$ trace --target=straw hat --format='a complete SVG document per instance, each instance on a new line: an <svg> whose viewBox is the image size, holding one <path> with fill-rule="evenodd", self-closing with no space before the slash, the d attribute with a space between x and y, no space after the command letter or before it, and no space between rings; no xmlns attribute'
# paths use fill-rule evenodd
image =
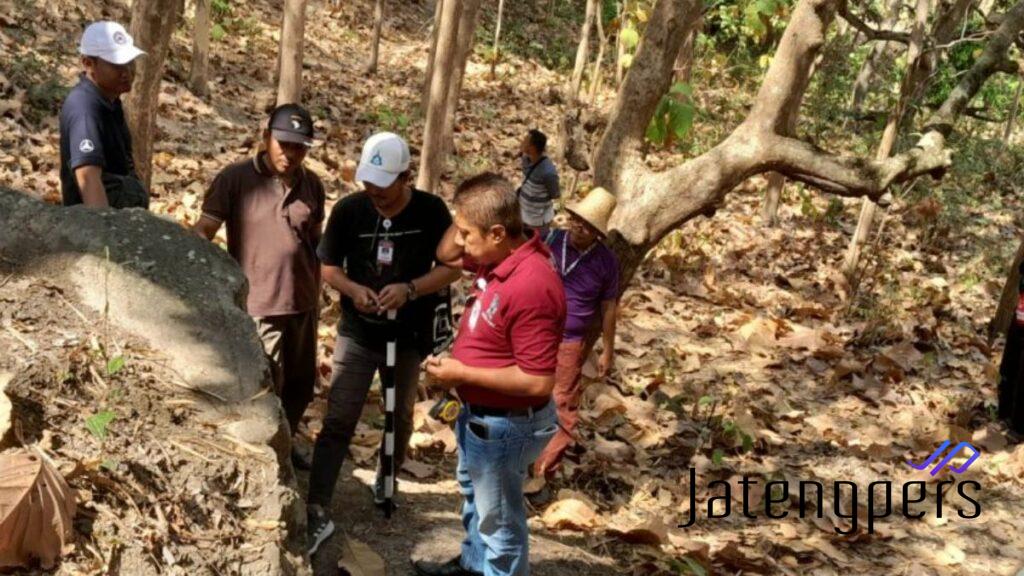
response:
<svg viewBox="0 0 1024 576"><path fill-rule="evenodd" d="M573 205L565 207L567 211L585 221L595 228L603 236L607 236L609 220L616 206L617 201L614 195L603 188L598 187L591 190L583 200Z"/></svg>

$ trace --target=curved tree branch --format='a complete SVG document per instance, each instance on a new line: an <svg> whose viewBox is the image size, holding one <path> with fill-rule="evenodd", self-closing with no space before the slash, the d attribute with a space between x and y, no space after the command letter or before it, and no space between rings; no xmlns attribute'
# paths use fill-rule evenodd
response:
<svg viewBox="0 0 1024 576"><path fill-rule="evenodd" d="M868 40L877 41L888 41L908 44L910 40L910 33L887 30L881 30L872 28L865 22L851 12L845 2L839 11L840 16L850 24L855 29L862 33Z"/></svg>

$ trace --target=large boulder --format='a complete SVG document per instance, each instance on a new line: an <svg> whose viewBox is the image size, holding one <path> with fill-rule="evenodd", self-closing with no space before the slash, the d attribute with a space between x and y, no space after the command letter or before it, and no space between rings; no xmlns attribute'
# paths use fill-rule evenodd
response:
<svg viewBox="0 0 1024 576"><path fill-rule="evenodd" d="M0 272L47 279L76 293L68 296L104 315L110 322L139 337L164 355L204 410L215 413L227 434L266 453L272 465L265 478L277 485L268 486L259 513L268 522L283 522L287 529L279 549L264 552L258 574L291 574L308 572L308 564L303 560L304 520L290 462L290 439L279 401L274 394L268 394L269 372L253 321L244 310L248 282L233 259L221 249L174 223L142 210L87 209L81 206L68 208L46 205L22 193L0 187Z"/></svg>

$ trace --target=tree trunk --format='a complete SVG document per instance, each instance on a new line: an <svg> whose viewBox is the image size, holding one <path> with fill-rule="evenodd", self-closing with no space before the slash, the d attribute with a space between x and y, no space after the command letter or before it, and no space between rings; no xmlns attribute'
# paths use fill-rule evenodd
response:
<svg viewBox="0 0 1024 576"><path fill-rule="evenodd" d="M897 42L879 41L874 44L870 53L861 68L854 83L853 91L851 99L851 108L854 113L859 113L868 94L876 72L884 63L891 60L899 46ZM902 5L902 0L894 0L888 5L888 10L880 28L891 31L899 21L899 12Z"/></svg>
<svg viewBox="0 0 1024 576"><path fill-rule="evenodd" d="M131 34L139 47L147 52L146 56L139 58L136 62L136 74L131 91L126 97L127 119L132 135L134 161L137 172L149 189L151 181L151 163L154 138L157 130L155 121L158 108L158 96L165 63L169 50L170 40L183 10L183 0L135 0L132 7Z"/></svg>
<svg viewBox="0 0 1024 576"><path fill-rule="evenodd" d="M957 119L986 80L997 71L1018 72L1019 67L1007 59L1007 52L1024 25L1024 0L1006 14L972 67L960 75L958 84L935 113L924 122L917 145L902 153L882 160L833 155L807 142L780 134L786 129L787 111L797 105L809 82L812 67L824 41L830 24L842 0L801 0L797 3L747 118L726 138L704 154L662 172L654 172L642 161L643 136L659 101L672 82L672 68L688 27L695 23L699 10L693 0L659 0L655 5L632 66L624 80L596 154L595 183L617 195L619 205L611 217L609 243L621 260L621 291L626 289L645 254L672 230L696 216L711 217L733 188L753 175L774 171L825 192L846 196L880 197L890 186L925 175L941 178L953 161L944 143Z"/></svg>
<svg viewBox="0 0 1024 576"><path fill-rule="evenodd" d="M498 11L496 19L496 24L492 51L491 58L490 76L492 80L496 77L496 67L499 61L500 55L500 43L499 45L502 24L505 0L499 0Z"/></svg>
<svg viewBox="0 0 1024 576"><path fill-rule="evenodd" d="M616 50L615 73L616 86L621 86L624 74L623 59L626 47L622 41L622 32L624 28L627 0L621 0L619 12L619 27L616 36Z"/></svg>
<svg viewBox="0 0 1024 576"><path fill-rule="evenodd" d="M377 70L379 57L379 49L382 27L384 16L384 0L375 0L374 13L374 23L373 36L371 40L371 51L369 59L365 67L365 73L370 74L375 74Z"/></svg>
<svg viewBox="0 0 1024 576"><path fill-rule="evenodd" d="M674 67L676 81L688 84L691 82L694 57L695 45L703 24L703 18L686 37L681 48Z"/></svg>
<svg viewBox="0 0 1024 576"><path fill-rule="evenodd" d="M446 103L452 79L458 40L458 32L462 9L462 2L458 0L445 0L443 7L439 27L429 102L426 109L426 117L417 186L421 190L436 193L446 157L445 152L444 126L447 109Z"/></svg>
<svg viewBox="0 0 1024 576"><path fill-rule="evenodd" d="M604 31L602 14L598 13L596 16L596 21L599 43L599 48L591 76L591 83L589 97L590 105L593 106L595 102L597 93L600 87L602 78L602 65L608 42L607 36Z"/></svg>
<svg viewBox="0 0 1024 576"><path fill-rule="evenodd" d="M777 225L778 213L782 190L786 181L785 176L776 172L770 172L767 178L767 188L765 201L762 207L762 224L767 227L773 227Z"/></svg>
<svg viewBox="0 0 1024 576"><path fill-rule="evenodd" d="M1024 76L1020 76L1018 80L1017 88L1014 96L1010 112L1009 112L1003 137L1004 144L1009 144L1012 133L1015 120L1018 114L1022 91L1024 88Z"/></svg>
<svg viewBox="0 0 1024 576"><path fill-rule="evenodd" d="M1018 247L1012 263L1007 273L1007 277L1002 290L995 314L989 324L988 335L988 341L989 347L1001 335L1006 334L1013 319L1019 295L1020 275L1019 267L1024 257L1024 239Z"/></svg>
<svg viewBox="0 0 1024 576"><path fill-rule="evenodd" d="M925 28L928 24L928 14L931 9L931 2L927 0L918 0L914 13L913 28L910 29L910 41L906 50L906 69L895 106L890 114L875 158L882 161L890 157L895 146L900 124L903 120L903 115L913 95L926 80L928 71L923 62L922 51L925 41ZM851 281L857 277L857 266L860 262L860 253L870 234L876 206L869 198L865 198L860 207L860 215L857 219L857 229L854 233L846 250L846 255L843 260L843 272Z"/></svg>
<svg viewBox="0 0 1024 576"><path fill-rule="evenodd" d="M448 84L448 94L446 98L444 132L445 151L443 155L447 156L454 151L454 130L458 105L464 80L466 66L474 44L475 32L481 0L463 0L462 12L459 21L457 43L453 66L453 76Z"/></svg>
<svg viewBox="0 0 1024 576"><path fill-rule="evenodd" d="M599 7L599 0L586 0L586 8L585 17L582 26L573 72L571 78L568 97L569 102L576 102L578 98L585 68L589 58L590 36L596 14Z"/></svg>
<svg viewBox="0 0 1024 576"><path fill-rule="evenodd" d="M430 92L436 55L438 37L442 15L444 0L436 0L431 36L431 44L426 67L421 99L421 112L425 118L430 99Z"/></svg>
<svg viewBox="0 0 1024 576"><path fill-rule="evenodd" d="M195 95L202 97L208 95L208 71L211 19L211 0L196 0L196 10L193 33L193 49L189 80L190 88Z"/></svg>
<svg viewBox="0 0 1024 576"><path fill-rule="evenodd" d="M280 42L278 66L278 89L276 102L278 106L290 103L301 103L302 98L302 75L304 32L306 13L306 0L284 0L283 19Z"/></svg>

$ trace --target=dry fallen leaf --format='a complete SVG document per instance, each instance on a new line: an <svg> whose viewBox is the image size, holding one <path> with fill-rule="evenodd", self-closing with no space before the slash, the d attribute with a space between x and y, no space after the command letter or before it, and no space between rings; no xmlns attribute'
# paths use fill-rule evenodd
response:
<svg viewBox="0 0 1024 576"><path fill-rule="evenodd" d="M661 518L654 516L649 516L644 519L624 511L618 514L608 521L606 529L609 534L629 543L659 546L664 543L668 542L668 528Z"/></svg>
<svg viewBox="0 0 1024 576"><path fill-rule="evenodd" d="M338 562L338 568L345 570L352 576L384 576L386 572L384 560L367 545L359 541L344 537L344 550L341 558Z"/></svg>
<svg viewBox="0 0 1024 576"><path fill-rule="evenodd" d="M44 568L51 568L62 553L72 534L72 521L76 511L75 494L52 464L40 453L23 449L0 454L0 568L25 566L31 563L34 558L38 558Z"/></svg>
<svg viewBox="0 0 1024 576"><path fill-rule="evenodd" d="M582 531L589 531L596 527L598 522L597 514L587 503L574 498L570 498L557 501L550 505L545 511L541 519L542 523L550 529L564 529Z"/></svg>

